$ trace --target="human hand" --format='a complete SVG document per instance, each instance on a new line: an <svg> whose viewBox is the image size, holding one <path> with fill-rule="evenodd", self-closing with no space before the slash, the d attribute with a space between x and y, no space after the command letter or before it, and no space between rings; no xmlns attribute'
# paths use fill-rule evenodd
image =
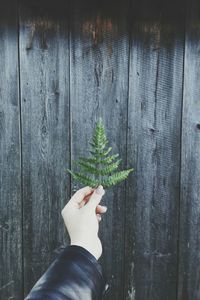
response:
<svg viewBox="0 0 200 300"><path fill-rule="evenodd" d="M101 218L101 214L106 213L107 207L99 204L103 195L106 193L101 184L97 189L92 188L88 186L80 189L73 195L61 212L63 218L71 240L71 245L81 246L90 252L98 260L102 253L102 245L100 240L98 236L99 224Z"/></svg>

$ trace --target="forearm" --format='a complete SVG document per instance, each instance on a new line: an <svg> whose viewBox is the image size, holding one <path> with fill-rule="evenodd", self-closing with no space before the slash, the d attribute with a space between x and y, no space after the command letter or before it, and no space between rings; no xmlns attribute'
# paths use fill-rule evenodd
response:
<svg viewBox="0 0 200 300"><path fill-rule="evenodd" d="M44 299L53 300L97 300L101 299L104 292L106 288L106 282L105 275L102 274L102 270L100 265L94 256L89 252L85 249L79 246L73 246L73 245L65 248L47 270L43 275L36 283L25 300L40 300Z"/></svg>

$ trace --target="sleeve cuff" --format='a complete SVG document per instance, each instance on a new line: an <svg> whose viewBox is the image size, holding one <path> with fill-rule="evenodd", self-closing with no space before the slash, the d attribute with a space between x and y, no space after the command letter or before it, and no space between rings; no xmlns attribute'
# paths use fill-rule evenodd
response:
<svg viewBox="0 0 200 300"><path fill-rule="evenodd" d="M85 258L92 266L98 276L101 283L101 286L102 296L106 294L107 294L108 291L110 287L107 281L107 278L104 272L103 271L101 266L95 256L93 255L87 250L81 246L73 245L69 245L71 246L67 246L60 254L60 259L65 259L65 256L70 254L71 253L72 255L77 254Z"/></svg>

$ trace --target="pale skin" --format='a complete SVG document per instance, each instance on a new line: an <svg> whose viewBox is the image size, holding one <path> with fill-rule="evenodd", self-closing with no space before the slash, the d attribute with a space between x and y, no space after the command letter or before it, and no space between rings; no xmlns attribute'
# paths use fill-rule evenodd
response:
<svg viewBox="0 0 200 300"><path fill-rule="evenodd" d="M75 245L83 247L87 250L98 260L102 253L102 244L98 236L99 227L99 223L101 220L101 216L107 211L107 207L99 204L105 192L102 185L98 186L98 190L87 186L78 190L71 198L62 210L61 213L68 232L70 237L70 245Z"/></svg>

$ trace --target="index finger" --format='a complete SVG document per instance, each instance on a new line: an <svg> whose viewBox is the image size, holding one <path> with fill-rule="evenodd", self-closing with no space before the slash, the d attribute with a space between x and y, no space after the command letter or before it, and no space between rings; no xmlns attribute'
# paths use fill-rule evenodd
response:
<svg viewBox="0 0 200 300"><path fill-rule="evenodd" d="M85 186L87 187L84 187L75 192L75 193L71 198L68 203L80 204L86 196L87 196L92 193L93 189L93 188L89 186Z"/></svg>

